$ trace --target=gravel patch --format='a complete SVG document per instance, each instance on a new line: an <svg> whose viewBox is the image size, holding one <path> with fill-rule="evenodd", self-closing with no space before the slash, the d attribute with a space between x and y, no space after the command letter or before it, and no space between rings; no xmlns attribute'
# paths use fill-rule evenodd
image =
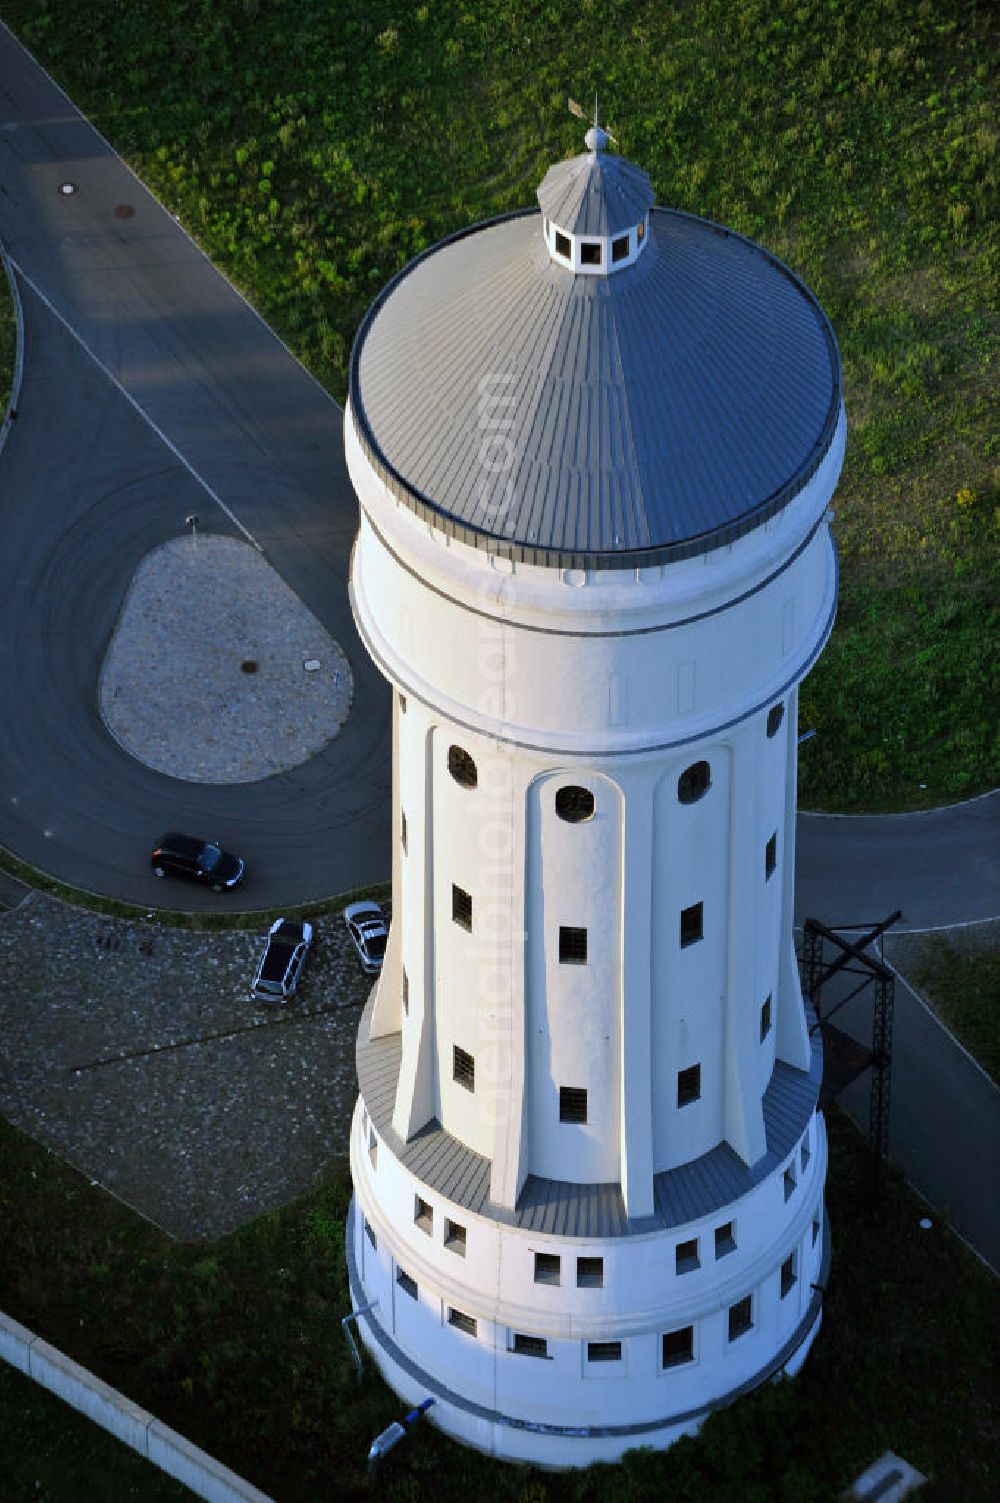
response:
<svg viewBox="0 0 1000 1503"><path fill-rule="evenodd" d="M108 731L131 756L153 769L184 780L213 784L251 782L297 766L314 756L337 735L349 712L353 682L344 652L262 556L245 541L200 533L197 539L174 539L147 556L135 573L100 676L98 705Z"/></svg>
<svg viewBox="0 0 1000 1503"><path fill-rule="evenodd" d="M361 1009L373 983L361 970L338 913L314 920L315 938L296 996L281 1009L267 1009L249 1000L248 989L264 933L186 931L95 915L34 892L0 918L0 1113L180 1240L214 1238L314 1187L332 1160L346 1156L350 1121L357 1091L353 1048Z"/></svg>

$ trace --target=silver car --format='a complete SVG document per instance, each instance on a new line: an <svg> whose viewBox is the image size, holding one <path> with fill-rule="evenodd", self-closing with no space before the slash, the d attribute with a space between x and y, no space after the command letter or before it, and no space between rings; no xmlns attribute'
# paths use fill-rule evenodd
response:
<svg viewBox="0 0 1000 1503"><path fill-rule="evenodd" d="M309 922L278 918L271 926L265 947L258 964L251 989L251 996L261 1002L281 1005L295 992L306 956L312 941L313 930Z"/></svg>
<svg viewBox="0 0 1000 1503"><path fill-rule="evenodd" d="M350 904L344 911L344 917L348 932L358 954L363 970L368 974L379 974L385 953L388 930L383 912L379 905L369 900L363 900Z"/></svg>

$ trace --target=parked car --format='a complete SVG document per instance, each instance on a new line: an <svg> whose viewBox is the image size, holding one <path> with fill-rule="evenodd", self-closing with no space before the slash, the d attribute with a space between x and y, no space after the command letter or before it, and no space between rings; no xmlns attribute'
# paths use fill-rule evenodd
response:
<svg viewBox="0 0 1000 1503"><path fill-rule="evenodd" d="M344 911L344 917L348 932L358 954L363 970L369 974L378 974L381 969L385 951L388 931L384 915L379 905L371 901L364 900L350 904Z"/></svg>
<svg viewBox="0 0 1000 1503"><path fill-rule="evenodd" d="M245 873L245 863L243 859L223 850L216 840L206 841L176 832L167 832L151 853L151 864L154 875L158 878L174 876L208 885L212 891L219 892L233 888L241 881Z"/></svg>
<svg viewBox="0 0 1000 1503"><path fill-rule="evenodd" d="M251 989L251 995L261 1002L282 1004L295 992L313 936L313 926L308 922L277 918L270 928L266 944L258 964Z"/></svg>

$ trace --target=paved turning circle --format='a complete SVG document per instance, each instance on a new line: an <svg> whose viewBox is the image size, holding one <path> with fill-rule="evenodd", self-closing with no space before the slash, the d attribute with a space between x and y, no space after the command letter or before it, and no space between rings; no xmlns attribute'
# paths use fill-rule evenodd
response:
<svg viewBox="0 0 1000 1503"><path fill-rule="evenodd" d="M258 552L241 540L211 536L176 540L154 551L137 569L100 677L100 706L105 725L122 747L146 766L184 780L214 784L248 783L297 766L318 753L337 735L349 712L352 676L345 654Z"/></svg>

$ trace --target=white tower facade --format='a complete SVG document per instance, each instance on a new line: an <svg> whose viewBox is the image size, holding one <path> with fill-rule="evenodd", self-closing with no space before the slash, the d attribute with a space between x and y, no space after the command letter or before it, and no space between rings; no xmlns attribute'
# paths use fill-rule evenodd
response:
<svg viewBox="0 0 1000 1503"><path fill-rule="evenodd" d="M667 1445L716 1408L776 1373L797 1371L818 1329L828 1241L822 1204L827 1142L817 1104L822 1058L802 1000L793 947L797 687L831 632L838 580L828 512L846 435L836 346L823 313L803 285L758 247L701 220L654 208L646 174L606 152L598 130L584 155L550 169L538 193L542 212L504 217L444 242L408 266L371 309L356 341L344 433L362 518L352 568L352 600L362 639L394 689L393 921L385 964L360 1025L348 1266L362 1337L388 1381L409 1401L434 1395L433 1420L490 1454L560 1466L614 1458L635 1445Z"/></svg>

